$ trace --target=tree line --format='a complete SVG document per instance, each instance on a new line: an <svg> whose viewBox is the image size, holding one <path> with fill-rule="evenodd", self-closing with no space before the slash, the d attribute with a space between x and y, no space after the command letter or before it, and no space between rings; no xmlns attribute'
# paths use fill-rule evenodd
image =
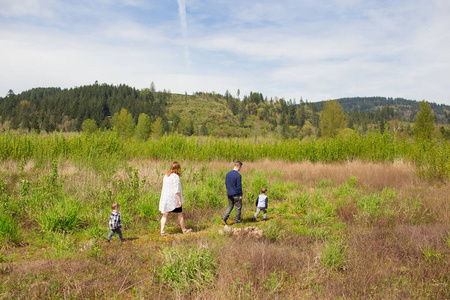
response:
<svg viewBox="0 0 450 300"><path fill-rule="evenodd" d="M415 133L415 123L419 122L419 113L425 108L431 112L426 124L441 124L440 129L435 131L446 139L450 137L450 113L445 105L440 105L444 116L439 118L432 107L437 106L424 101L419 102L408 100L377 97L373 98L349 98L311 103L302 99L298 101L264 97L261 93L252 92L241 99L239 89L235 98L228 90L224 94L197 92L192 95L173 94L169 91L156 91L153 81L150 87L140 90L124 85L96 84L68 89L52 88L35 88L16 95L11 90L6 97L0 98L0 118L2 129L22 129L32 131L63 131L67 132L82 131L90 133L99 130L115 129L125 139L134 137L145 140L151 136L156 137L175 132L187 135L243 136L281 136L287 138L323 137L334 136L349 129L356 130L363 134L370 131L389 132L412 137ZM173 108L180 110L190 101L196 98L202 98L216 103L223 115L219 116L212 114L206 119L195 118L183 119ZM372 109L368 106L372 100ZM355 112L355 107L362 109Z"/></svg>
<svg viewBox="0 0 450 300"><path fill-rule="evenodd" d="M81 131L83 122L88 119L93 120L99 128L111 128L110 118L124 108L130 112L136 123L140 113L144 113L154 119L158 117L165 118L165 106L170 99L171 91L156 92L153 83L150 88L140 90L124 85L117 86L105 84L100 85L96 81L94 85L83 86L69 89L53 88L34 88L16 95L11 89L7 96L0 99L1 123L8 122L8 127L12 129L24 129L50 132L55 131Z"/></svg>

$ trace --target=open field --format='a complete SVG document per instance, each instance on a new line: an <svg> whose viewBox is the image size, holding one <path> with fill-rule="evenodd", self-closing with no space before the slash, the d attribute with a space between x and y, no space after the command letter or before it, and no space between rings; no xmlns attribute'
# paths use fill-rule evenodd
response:
<svg viewBox="0 0 450 300"><path fill-rule="evenodd" d="M287 162L283 160L244 161L242 171L244 191L243 224L230 226L243 229L254 226L265 231L262 238L224 233L220 218L227 205L224 177L233 164L226 160L197 161L181 160L183 193L185 200L184 215L188 228L194 228L194 234L182 235L173 215L168 223L168 237L160 237L158 204L163 175L172 161L137 158L127 158L115 166L87 164L80 160L64 158L46 161L31 157L17 160L8 159L0 162L0 233L2 247L0 253L0 298L137 299L312 299L382 299L391 298L450 299L450 186L447 180L429 181L423 178L414 163L401 160L390 162L347 161L336 163ZM108 232L110 204L115 201L120 202L126 242L121 244L115 236L110 244L104 242ZM269 203L268 222L249 222L255 210L254 201L262 186L268 188Z"/></svg>

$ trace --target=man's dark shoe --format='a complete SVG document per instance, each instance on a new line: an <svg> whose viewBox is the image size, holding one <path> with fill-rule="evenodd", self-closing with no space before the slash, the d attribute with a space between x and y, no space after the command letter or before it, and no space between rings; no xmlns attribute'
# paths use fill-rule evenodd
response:
<svg viewBox="0 0 450 300"><path fill-rule="evenodd" d="M263 221L267 221L267 218L264 218Z"/></svg>
<svg viewBox="0 0 450 300"><path fill-rule="evenodd" d="M255 222L256 220L256 218L252 217L252 222Z"/></svg>

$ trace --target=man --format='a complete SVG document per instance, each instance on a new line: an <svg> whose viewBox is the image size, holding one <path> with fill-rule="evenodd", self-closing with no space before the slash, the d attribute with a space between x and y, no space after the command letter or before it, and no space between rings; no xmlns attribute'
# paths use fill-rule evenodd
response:
<svg viewBox="0 0 450 300"><path fill-rule="evenodd" d="M243 193L242 192L241 176L239 172L243 163L237 160L235 163L234 169L230 171L226 174L225 185L226 183L227 193L229 205L224 214L222 219L226 225L230 214L234 207L236 207L235 216L235 225L241 222L240 216L241 214Z"/></svg>

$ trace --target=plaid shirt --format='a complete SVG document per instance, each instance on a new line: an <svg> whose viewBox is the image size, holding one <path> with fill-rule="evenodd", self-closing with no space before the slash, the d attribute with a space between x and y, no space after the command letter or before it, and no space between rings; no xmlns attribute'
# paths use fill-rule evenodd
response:
<svg viewBox="0 0 450 300"><path fill-rule="evenodd" d="M116 229L122 227L121 219L119 211L113 210L110 216L110 220L109 223L110 229Z"/></svg>

